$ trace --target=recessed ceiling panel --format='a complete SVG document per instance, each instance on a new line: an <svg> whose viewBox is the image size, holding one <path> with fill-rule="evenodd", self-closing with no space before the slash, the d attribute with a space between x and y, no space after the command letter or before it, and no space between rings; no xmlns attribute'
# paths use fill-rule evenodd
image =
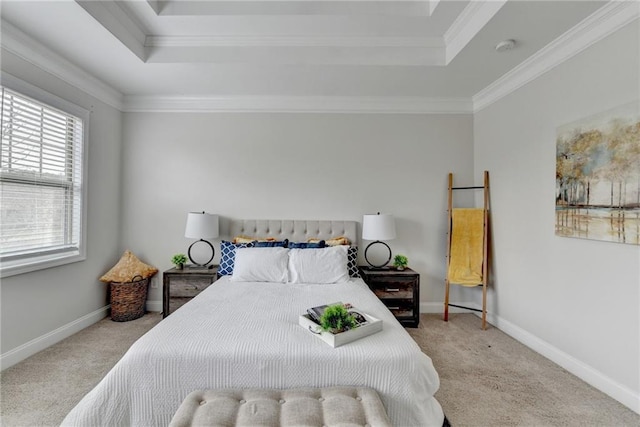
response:
<svg viewBox="0 0 640 427"><path fill-rule="evenodd" d="M445 0L439 2L405 1L353 1L349 2L299 1L214 1L210 2L156 1L104 1L90 6L72 1L6 1L2 3L2 19L51 51L105 82L126 96L313 96L470 98L598 9L604 2L586 1L509 1L499 7L492 3ZM506 37L518 41L515 49L498 54L493 47ZM454 55L448 57L445 53L455 43L459 44Z"/></svg>

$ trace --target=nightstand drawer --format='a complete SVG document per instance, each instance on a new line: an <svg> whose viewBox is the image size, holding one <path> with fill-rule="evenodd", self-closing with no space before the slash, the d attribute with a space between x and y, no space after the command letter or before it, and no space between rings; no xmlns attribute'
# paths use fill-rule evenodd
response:
<svg viewBox="0 0 640 427"><path fill-rule="evenodd" d="M178 309L183 305L190 301L191 301L192 298L186 298L188 297L180 298L175 298L171 297L169 303L169 309L171 313Z"/></svg>
<svg viewBox="0 0 640 427"><path fill-rule="evenodd" d="M388 299L413 299L415 280L410 279L408 280L393 280L380 282L376 281L370 284L370 287L373 291L381 300Z"/></svg>
<svg viewBox="0 0 640 427"><path fill-rule="evenodd" d="M217 278L217 265L212 268L192 267L181 269L173 268L163 272L163 317L167 317L171 313L190 300L212 284Z"/></svg>
<svg viewBox="0 0 640 427"><path fill-rule="evenodd" d="M412 304L408 305L390 304L386 306L390 310L394 316L400 320L404 318L409 319L414 317L414 312Z"/></svg>
<svg viewBox="0 0 640 427"><path fill-rule="evenodd" d="M400 271L393 269L376 269L360 266L359 271L362 278L372 291L385 305L402 325L410 327L417 327L419 323L419 296L420 278L419 274L409 268Z"/></svg>
<svg viewBox="0 0 640 427"><path fill-rule="evenodd" d="M199 281L194 280L186 281L180 281L176 280L175 282L171 283L171 290L170 288L171 297L179 297L177 298L185 297L190 298L194 297L199 294L202 290L206 289L211 283L211 281L206 279L202 279Z"/></svg>

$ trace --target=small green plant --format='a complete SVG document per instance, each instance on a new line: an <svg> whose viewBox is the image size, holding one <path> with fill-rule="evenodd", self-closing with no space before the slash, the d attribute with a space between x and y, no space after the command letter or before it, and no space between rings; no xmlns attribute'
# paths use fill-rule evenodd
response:
<svg viewBox="0 0 640 427"><path fill-rule="evenodd" d="M393 266L399 269L403 269L407 267L408 263L408 258L403 255L399 254L394 256Z"/></svg>
<svg viewBox="0 0 640 427"><path fill-rule="evenodd" d="M356 320L342 304L336 304L326 308L320 319L320 323L322 330L334 333L338 333L357 327Z"/></svg>
<svg viewBox="0 0 640 427"><path fill-rule="evenodd" d="M171 261L174 265L179 266L184 264L187 262L187 258L185 254L176 254L172 257Z"/></svg>

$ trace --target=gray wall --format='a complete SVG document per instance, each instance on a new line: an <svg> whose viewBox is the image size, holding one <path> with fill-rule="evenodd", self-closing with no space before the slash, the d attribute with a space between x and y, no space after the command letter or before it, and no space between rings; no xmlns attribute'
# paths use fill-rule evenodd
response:
<svg viewBox="0 0 640 427"><path fill-rule="evenodd" d="M639 98L638 25L637 21L474 115L279 114L129 113L124 115L19 59L3 52L2 69L93 111L89 151L89 232L87 261L5 279L1 283L1 347L2 355L106 306L106 288L97 280L127 248L161 270L169 268L171 254L185 251L191 242L183 237L186 213L191 210L215 212L227 218L342 218L361 221L362 214L380 211L396 215L399 239L389 242L394 252L409 255L410 265L422 274L422 307L439 312L443 298L446 200L446 173L455 172L457 183L479 183L483 169L491 170L492 233L494 278L488 300L494 324L637 410L640 376L640 248L626 245L555 237L554 232L554 180L556 127ZM478 302L476 289L455 289L451 300ZM160 310L160 275L154 278L148 307Z"/></svg>
<svg viewBox="0 0 640 427"><path fill-rule="evenodd" d="M490 291L489 308L497 317L498 325L598 386L639 411L640 379L640 246L556 237L554 229L556 127L637 100L640 94L639 45L639 25L636 21L515 92L477 113L474 118L475 170L491 170L491 199L493 211L494 286Z"/></svg>
<svg viewBox="0 0 640 427"><path fill-rule="evenodd" d="M174 253L186 251L191 241L183 237L187 211L204 210L227 218L302 219L347 219L361 222L363 213L391 212L397 220L398 239L388 242L393 252L407 254L410 265L422 274L422 302L435 304L440 310L443 299L446 203L446 175L450 170L460 174L461 179L472 180L472 116L467 115L277 114L136 113L126 115L124 123L123 204L122 243L144 260L163 270L171 267L170 258ZM150 308L160 306L161 292L159 287L150 289Z"/></svg>
<svg viewBox="0 0 640 427"><path fill-rule="evenodd" d="M120 201L121 145L122 114L117 110L84 93L12 54L2 50L2 70L57 96L91 111L87 169L88 199L87 257L85 261L1 279L0 288L1 352L4 357L7 352L29 343L22 353L17 354L18 358L49 344L49 335L53 334L56 340L75 331L69 324L108 305L106 286L97 279L119 258ZM3 367L13 359L3 359ZM97 318L104 317L107 311L97 314ZM56 334L56 330L63 327L67 329Z"/></svg>

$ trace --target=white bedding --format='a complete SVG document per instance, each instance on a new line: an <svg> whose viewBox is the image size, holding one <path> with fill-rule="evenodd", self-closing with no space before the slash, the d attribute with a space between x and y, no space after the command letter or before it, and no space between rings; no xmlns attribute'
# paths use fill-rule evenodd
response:
<svg viewBox="0 0 640 427"><path fill-rule="evenodd" d="M318 387L343 385L371 387L378 391L390 418L395 426L442 426L444 413L433 395L439 387L439 378L430 360L361 279L351 279L347 283L318 285L308 284L236 282L223 277L181 308L170 315L137 341L109 373L67 416L62 425L85 426L166 426L186 395L197 389L228 388L288 388L309 386ZM298 318L307 308L337 301L347 302L383 321L383 331L334 349L297 324Z"/></svg>

